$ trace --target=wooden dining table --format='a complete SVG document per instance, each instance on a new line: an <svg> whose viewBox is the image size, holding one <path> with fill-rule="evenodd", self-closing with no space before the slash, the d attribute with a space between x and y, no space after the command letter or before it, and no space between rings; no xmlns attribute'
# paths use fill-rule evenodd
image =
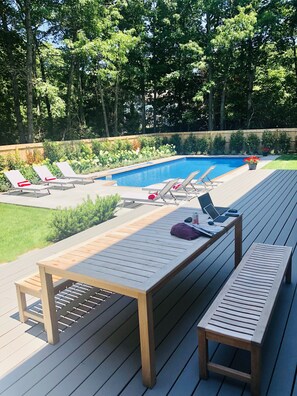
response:
<svg viewBox="0 0 297 396"><path fill-rule="evenodd" d="M207 216L196 208L164 206L148 214L135 219L66 250L60 252L37 263L39 267L42 290L42 301L45 327L49 344L54 344L59 341L58 322L55 304L52 276L55 275L78 282L84 283L137 299L143 384L148 387L153 387L156 381L153 312L152 295L175 275L234 227L235 259L235 267L240 262L242 254L242 215L231 217L223 223L220 231L212 237L201 236L193 240L184 240L171 235L170 231L173 225L181 223L194 212L198 211L200 223L207 223Z"/></svg>

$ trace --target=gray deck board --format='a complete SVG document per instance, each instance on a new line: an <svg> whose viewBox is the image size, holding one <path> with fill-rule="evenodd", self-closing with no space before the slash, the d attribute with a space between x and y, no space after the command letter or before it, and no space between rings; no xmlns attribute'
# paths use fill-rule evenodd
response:
<svg viewBox="0 0 297 396"><path fill-rule="evenodd" d="M156 353L157 383L153 389L147 389L142 385L141 376L137 312L135 301L128 298L115 295L94 310L61 335L60 344L40 347L21 364L3 378L0 383L0 394L9 396L22 395L115 395L195 395L199 396L250 395L249 386L212 373L208 381L199 380L196 324L233 270L233 233L230 233L196 259L154 295L154 314ZM272 173L232 205L244 213L243 248L244 253L253 241L296 246L296 193L297 171L278 171ZM296 272L297 254L295 249L293 257L293 276L291 285L283 285L269 329L264 347L263 358L262 393L266 395L291 394L296 373L297 349L296 337L297 325L297 309ZM235 349L210 343L210 352L218 360L238 368L246 365L246 353ZM24 340L24 348L29 348L36 338L43 342L44 336L41 325L28 326L28 333ZM7 322L7 333L18 338L24 325L17 321L14 329ZM226 194L231 196L234 186L231 181L226 188ZM7 301L6 306L11 315L16 312ZM10 354L11 358L18 353L17 349Z"/></svg>

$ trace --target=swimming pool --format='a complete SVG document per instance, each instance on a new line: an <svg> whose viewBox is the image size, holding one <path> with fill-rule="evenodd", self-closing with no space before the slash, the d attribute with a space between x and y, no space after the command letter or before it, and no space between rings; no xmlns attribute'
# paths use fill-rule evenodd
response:
<svg viewBox="0 0 297 396"><path fill-rule="evenodd" d="M185 178L190 173L199 169L201 176L210 166L215 165L216 167L209 175L212 179L226 173L243 165L244 165L243 158L233 158L229 157L221 158L210 157L206 158L184 158L132 170L119 173L112 175L112 180L116 180L118 186L129 186L142 187L163 181L170 178Z"/></svg>

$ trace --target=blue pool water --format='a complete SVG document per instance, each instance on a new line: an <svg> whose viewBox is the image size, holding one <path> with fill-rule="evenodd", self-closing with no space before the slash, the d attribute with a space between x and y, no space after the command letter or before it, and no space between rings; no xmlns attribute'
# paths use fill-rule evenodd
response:
<svg viewBox="0 0 297 396"><path fill-rule="evenodd" d="M202 175L210 166L214 165L217 167L208 175L212 179L226 173L243 165L244 165L243 158L218 158L210 157L208 158L185 158L141 168L112 175L112 180L116 180L119 186L131 186L142 187L163 181L170 178L185 178L190 173L200 169L200 173L196 176Z"/></svg>

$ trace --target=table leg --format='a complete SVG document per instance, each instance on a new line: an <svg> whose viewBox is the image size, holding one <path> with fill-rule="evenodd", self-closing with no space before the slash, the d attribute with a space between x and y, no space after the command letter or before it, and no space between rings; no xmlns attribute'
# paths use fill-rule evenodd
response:
<svg viewBox="0 0 297 396"><path fill-rule="evenodd" d="M42 293L42 304L44 320L44 324L47 335L48 343L54 344L58 342L59 340L58 326L54 295L54 290L53 286L52 275L46 273L44 268L41 266L39 267Z"/></svg>
<svg viewBox="0 0 297 396"><path fill-rule="evenodd" d="M242 258L242 216L239 216L235 224L235 268L239 264Z"/></svg>
<svg viewBox="0 0 297 396"><path fill-rule="evenodd" d="M153 311L152 302L152 294L140 294L138 298L138 314L139 318L140 340L141 357L142 367L142 374L143 384L151 389L153 387L156 381L155 362L154 339Z"/></svg>

